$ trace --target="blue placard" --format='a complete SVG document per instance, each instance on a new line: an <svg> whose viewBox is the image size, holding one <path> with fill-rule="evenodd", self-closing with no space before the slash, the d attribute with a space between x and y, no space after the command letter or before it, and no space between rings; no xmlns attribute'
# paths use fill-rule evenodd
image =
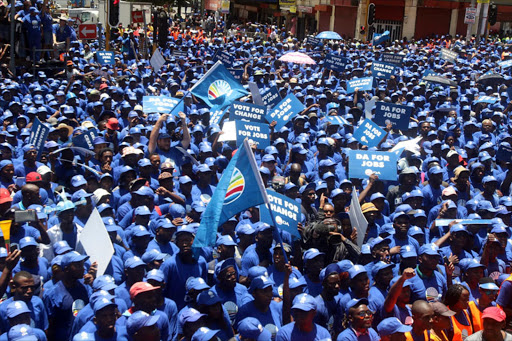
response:
<svg viewBox="0 0 512 341"><path fill-rule="evenodd" d="M114 56L114 52L112 51L97 51L97 59L99 64L104 65L114 65L115 63Z"/></svg>
<svg viewBox="0 0 512 341"><path fill-rule="evenodd" d="M167 113L171 113L171 112L181 100L175 98L163 96L143 96L143 109L144 113L159 113L163 114Z"/></svg>
<svg viewBox="0 0 512 341"><path fill-rule="evenodd" d="M263 103L268 107L273 107L278 104L281 99L279 92L276 86L273 86L267 90L263 92L260 92Z"/></svg>
<svg viewBox="0 0 512 341"><path fill-rule="evenodd" d="M304 105L292 94L289 94L281 101L268 113L266 118L268 122L276 121L277 123L275 127L276 130L279 130L289 122L292 118L305 109Z"/></svg>
<svg viewBox="0 0 512 341"><path fill-rule="evenodd" d="M373 147L377 146L387 133L376 124L369 119L365 119L362 123L353 134L353 137L357 139L360 143L369 147Z"/></svg>
<svg viewBox="0 0 512 341"><path fill-rule="evenodd" d="M210 112L210 126L215 125L220 125L220 123L223 117L227 111L227 109L221 110L223 109L213 108L212 108Z"/></svg>
<svg viewBox="0 0 512 341"><path fill-rule="evenodd" d="M188 57L188 51L184 51L179 49L174 49L174 51L172 53L173 56L176 57L180 58L184 58Z"/></svg>
<svg viewBox="0 0 512 341"><path fill-rule="evenodd" d="M237 120L249 122L259 122L266 123L266 107L250 103L234 102L230 109L230 120Z"/></svg>
<svg viewBox="0 0 512 341"><path fill-rule="evenodd" d="M72 138L73 145L79 147L85 148L90 150L94 150L94 142L93 144L94 139L98 136L98 132L96 129L92 129L84 132L83 133Z"/></svg>
<svg viewBox="0 0 512 341"><path fill-rule="evenodd" d="M341 126L346 125L351 126L351 124L344 118L340 116L333 116L329 115L331 116L326 116L324 119L334 125L338 125Z"/></svg>
<svg viewBox="0 0 512 341"><path fill-rule="evenodd" d="M371 68L372 74L375 77L385 79L390 79L391 77L395 72L396 67L395 65L377 61L374 61Z"/></svg>
<svg viewBox="0 0 512 341"><path fill-rule="evenodd" d="M235 124L236 126L236 140L238 147L242 144L244 139L247 138L251 141L256 144L258 149L264 149L270 145L270 129L268 124L263 123L240 121L237 120Z"/></svg>
<svg viewBox="0 0 512 341"><path fill-rule="evenodd" d="M307 38L307 43L311 44L313 46L317 46L321 41L322 40L315 37L310 36L310 37Z"/></svg>
<svg viewBox="0 0 512 341"><path fill-rule="evenodd" d="M212 59L214 63L218 61L220 61L225 65L223 66L230 67L233 63L234 59L234 55L230 54L229 52L225 50L219 49L215 54Z"/></svg>
<svg viewBox="0 0 512 341"><path fill-rule="evenodd" d="M324 61L324 67L331 70L335 71L342 72L344 71L347 64L348 64L348 60L347 58L332 54L327 54Z"/></svg>
<svg viewBox="0 0 512 341"><path fill-rule="evenodd" d="M349 150L349 178L355 178L364 179L375 173L379 178L381 180L397 181L397 154L390 152L377 152L358 150Z"/></svg>
<svg viewBox="0 0 512 341"><path fill-rule="evenodd" d="M400 67L402 66L405 55L396 54L388 53L383 53L381 57L381 61L388 63L390 63L396 65Z"/></svg>
<svg viewBox="0 0 512 341"><path fill-rule="evenodd" d="M392 124L394 129L398 129L403 131L408 130L409 126L409 122L410 116L412 112L412 107L394 104L382 102L376 102L376 111L374 119L374 122L383 127L387 126L388 122Z"/></svg>
<svg viewBox="0 0 512 341"><path fill-rule="evenodd" d="M378 45L390 39L390 32L388 31L386 31L381 34L378 34L374 33L373 40L374 45Z"/></svg>
<svg viewBox="0 0 512 341"><path fill-rule="evenodd" d="M298 232L297 226L301 219L301 212L300 205L294 200L276 192L271 190L267 190L267 194L270 204L269 204L275 220L275 226L272 220L269 210L266 205L260 205L260 217L261 221L267 223L280 229L288 232L299 239L300 235Z"/></svg>
<svg viewBox="0 0 512 341"><path fill-rule="evenodd" d="M366 77L362 78L358 78L347 81L347 94L354 93L357 87L360 91L368 91L372 89L373 85L373 77Z"/></svg>
<svg viewBox="0 0 512 341"><path fill-rule="evenodd" d="M507 68L512 66L512 59L508 59L510 60L506 60L504 61L498 62L498 65L503 69Z"/></svg>
<svg viewBox="0 0 512 341"><path fill-rule="evenodd" d="M458 57L458 53L454 51L444 48L442 48L440 54L440 58L445 60L451 62L455 61Z"/></svg>
<svg viewBox="0 0 512 341"><path fill-rule="evenodd" d="M29 139L29 143L34 145L38 152L37 156L37 160L39 160L43 151L46 140L50 131L50 127L49 127L44 124L36 117L32 126L30 135Z"/></svg>
<svg viewBox="0 0 512 341"><path fill-rule="evenodd" d="M493 104L500 100L499 99L495 97L491 96L482 96L473 102L476 103L482 103Z"/></svg>
<svg viewBox="0 0 512 341"><path fill-rule="evenodd" d="M243 75L244 71L243 69L229 68L227 69L236 80L241 80Z"/></svg>

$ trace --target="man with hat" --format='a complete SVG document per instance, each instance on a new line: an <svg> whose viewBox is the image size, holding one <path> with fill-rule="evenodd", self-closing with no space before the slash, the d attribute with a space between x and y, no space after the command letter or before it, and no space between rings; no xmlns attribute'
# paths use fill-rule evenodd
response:
<svg viewBox="0 0 512 341"><path fill-rule="evenodd" d="M455 315L456 313L448 308L447 306L440 302L436 301L429 303L433 309L434 313L431 324L432 328L430 331L432 338L441 341L449 341L450 339L446 332L452 328L451 323L451 317Z"/></svg>
<svg viewBox="0 0 512 341"><path fill-rule="evenodd" d="M143 311L137 311L129 316L126 322L126 329L128 333L132 338L133 341L158 341L163 339L162 333L160 329L160 324L163 316L157 315L151 315Z"/></svg>
<svg viewBox="0 0 512 341"><path fill-rule="evenodd" d="M241 275L246 277L249 269L253 266L259 265L267 267L272 263L272 255L270 251L273 241L273 229L268 223L258 222L252 226L254 226L256 231L255 243L248 247L243 254L242 259L242 264Z"/></svg>
<svg viewBox="0 0 512 341"><path fill-rule="evenodd" d="M381 341L388 341L403 340L405 337L404 333L412 331L412 327L408 325L403 324L400 320L394 317L390 317L383 320L378 324L377 329L378 333L381 338Z"/></svg>
<svg viewBox="0 0 512 341"><path fill-rule="evenodd" d="M325 328L330 332L334 332L334 327L339 333L339 326L340 328L339 320L341 319L337 297L339 295L341 287L340 278L340 274L341 270L337 263L333 263L322 269L320 276L323 288L321 293L315 298L316 302L316 313L314 321L319 325Z"/></svg>
<svg viewBox="0 0 512 341"><path fill-rule="evenodd" d="M171 137L168 132L166 133L161 133L160 130L163 124L169 116L169 114L162 114L155 124L151 132L148 145L148 153L151 154L157 152L163 160L170 159L174 161L179 168L184 155L175 147L171 147ZM186 115L180 111L179 116L181 120L183 132L182 133L182 139L180 142L180 148L187 150L190 145L191 139L186 120Z"/></svg>
<svg viewBox="0 0 512 341"><path fill-rule="evenodd" d="M132 303L129 292L132 285L143 280L146 267L146 265L138 256L134 256L126 259L124 264L125 276L125 281L118 286L115 290L115 296L120 299L124 300L127 307L130 307Z"/></svg>
<svg viewBox="0 0 512 341"><path fill-rule="evenodd" d="M84 262L90 257L81 255L77 251L72 251L62 256L61 265L64 273L62 280L56 283L50 290L43 293L43 300L47 309L49 322L48 335L49 339L61 340L68 339L70 336L73 318L73 306L75 301L81 300L84 305L88 303L91 290L89 286L84 284L80 280L84 278Z"/></svg>
<svg viewBox="0 0 512 341"><path fill-rule="evenodd" d="M217 283L210 289L215 292L219 297L224 305L227 302L233 302L239 307L246 303L242 300L247 296L248 291L246 287L238 283L238 266L234 258L228 258L218 262L214 269L215 278Z"/></svg>
<svg viewBox="0 0 512 341"><path fill-rule="evenodd" d="M474 333L466 338L467 341L480 341L485 340L508 341L512 341L512 335L504 331L506 324L507 315L505 313L501 308L497 307L487 307L483 312L482 316L483 324L483 328L481 331Z"/></svg>
<svg viewBox="0 0 512 341"><path fill-rule="evenodd" d="M185 290L186 282L189 277L202 277L206 282L207 278L207 264L205 259L201 255L197 260L193 257L192 250L192 246L195 236L195 229L187 225L182 225L177 230L175 234L175 242L180 251L167 259L160 268L164 273L167 285L164 291L164 296L172 299L177 305L178 309L182 309L185 305L184 297L186 293Z"/></svg>
<svg viewBox="0 0 512 341"><path fill-rule="evenodd" d="M348 300L346 307L346 316L343 323L346 328L342 333L337 336L337 341L354 340L365 340L376 341L380 339L376 331L371 327L373 319L373 313L368 306L368 301L366 298L354 299L356 298Z"/></svg>
<svg viewBox="0 0 512 341"><path fill-rule="evenodd" d="M282 327L278 332L275 339L278 341L307 340L317 340L328 339L332 338L326 328L314 323L317 307L315 299L313 296L304 293L299 295L294 298L292 308L292 314L294 318L294 321Z"/></svg>
<svg viewBox="0 0 512 341"><path fill-rule="evenodd" d="M238 328L239 335L237 337L237 341L266 341L270 340L272 336L268 330L264 328L258 320L252 317L248 317L240 321Z"/></svg>
<svg viewBox="0 0 512 341"><path fill-rule="evenodd" d="M479 291L480 297L476 299L472 299L468 302L469 310L472 322L474 333L483 329L482 313L486 308L490 307L495 306L496 302L495 301L499 291L499 287L495 283L493 279L489 277L484 277L479 279L478 287Z"/></svg>
<svg viewBox="0 0 512 341"><path fill-rule="evenodd" d="M9 324L8 328L4 329L5 331L12 329L16 326L21 326L28 325L32 324L31 317L31 311L28 307L25 302L21 301L14 301L6 304L6 311L5 311L7 319L5 322ZM32 328L33 335L37 335L36 340L46 340L46 336L44 331L36 327ZM0 339L7 340L13 339L9 336L8 332L4 332L4 334L0 335Z"/></svg>

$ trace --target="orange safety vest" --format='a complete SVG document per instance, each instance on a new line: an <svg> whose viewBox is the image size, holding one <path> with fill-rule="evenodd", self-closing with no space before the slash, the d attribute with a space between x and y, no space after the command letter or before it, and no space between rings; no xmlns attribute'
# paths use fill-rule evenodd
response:
<svg viewBox="0 0 512 341"><path fill-rule="evenodd" d="M455 317L456 316L451 316L452 323L454 331L453 341L462 341L462 335L464 330L468 333L464 336L468 336L473 334L473 329L471 325L471 319L470 318L468 314L465 310L463 310L463 314L465 315L467 320L470 324L469 326L464 325L459 322L458 321Z"/></svg>
<svg viewBox="0 0 512 341"><path fill-rule="evenodd" d="M512 281L512 273L507 279L506 278L504 282L507 281ZM502 308L498 303L497 306L498 307L503 310L503 306Z"/></svg>
<svg viewBox="0 0 512 341"><path fill-rule="evenodd" d="M414 341L413 336L412 337L411 332L407 332L404 334L406 338L406 341ZM429 341L430 339L430 335L429 331L425 330L424 333L424 339L425 341Z"/></svg>
<svg viewBox="0 0 512 341"><path fill-rule="evenodd" d="M483 324L481 314L482 314L474 301L470 301L469 304L469 310L470 310L473 323L473 332L475 333L483 329Z"/></svg>

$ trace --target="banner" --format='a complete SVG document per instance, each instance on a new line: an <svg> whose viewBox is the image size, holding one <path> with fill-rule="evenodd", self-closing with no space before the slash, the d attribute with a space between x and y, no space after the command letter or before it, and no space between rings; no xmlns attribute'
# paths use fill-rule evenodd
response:
<svg viewBox="0 0 512 341"><path fill-rule="evenodd" d="M392 124L394 129L398 129L404 131L409 129L409 120L412 113L413 108L408 106L401 105L388 103L384 102L377 102L376 105L376 114L375 112L374 122L383 127L387 126L388 122Z"/></svg>
<svg viewBox="0 0 512 341"><path fill-rule="evenodd" d="M243 76L244 70L242 69L233 68L229 68L227 69L236 80L241 80Z"/></svg>
<svg viewBox="0 0 512 341"><path fill-rule="evenodd" d="M386 79L390 79L392 75L394 75L396 67L395 65L377 61L374 61L371 68L372 76L379 78Z"/></svg>
<svg viewBox="0 0 512 341"><path fill-rule="evenodd" d="M181 100L176 98L163 96L143 96L143 112L147 114L152 113L156 113L167 114L171 112L178 104L178 103L182 102Z"/></svg>
<svg viewBox="0 0 512 341"><path fill-rule="evenodd" d="M85 148L90 150L94 150L94 146L93 142L94 140L98 135L98 131L95 129L91 129L86 131L79 135L77 135L72 138L72 142L74 146Z"/></svg>
<svg viewBox="0 0 512 341"><path fill-rule="evenodd" d="M348 59L344 57L337 55L331 54L327 54L324 60L324 67L331 70L335 71L342 72L344 71L346 66L348 63Z"/></svg>
<svg viewBox="0 0 512 341"><path fill-rule="evenodd" d="M362 123L353 134L353 137L357 139L361 143L369 147L376 147L384 137L387 133L376 124L369 119L365 119Z"/></svg>
<svg viewBox="0 0 512 341"><path fill-rule="evenodd" d="M388 40L390 40L390 32L388 31L386 31L381 34L378 34L374 33L373 39L373 43L374 45L378 45Z"/></svg>
<svg viewBox="0 0 512 341"><path fill-rule="evenodd" d="M237 120L251 122L261 122L266 123L266 107L250 103L234 102L230 109L230 120Z"/></svg>
<svg viewBox="0 0 512 341"><path fill-rule="evenodd" d="M115 63L114 56L114 52L112 51L97 51L97 59L99 64L104 65L114 65Z"/></svg>
<svg viewBox="0 0 512 341"><path fill-rule="evenodd" d="M289 122L292 118L305 109L304 105L292 94L289 94L277 105L267 115L267 122L271 123L274 119L277 123L275 127L276 130L279 130Z"/></svg>
<svg viewBox="0 0 512 341"><path fill-rule="evenodd" d="M199 249L203 247L215 245L218 227L227 221L236 214L251 207L255 206L268 202L264 186L262 182L253 152L250 148L247 140L240 146L226 168L206 208L201 217L201 221L193 243L193 247L195 255L199 255Z"/></svg>
<svg viewBox="0 0 512 341"><path fill-rule="evenodd" d="M447 49L446 48L442 48L440 54L440 58L445 60L451 62L455 61L458 57L458 53Z"/></svg>
<svg viewBox="0 0 512 341"><path fill-rule="evenodd" d="M499 101L500 100L496 97L490 96L481 96L476 100L475 99L474 103L482 103L493 104Z"/></svg>
<svg viewBox="0 0 512 341"><path fill-rule="evenodd" d="M50 128L44 124L36 117L32 126L30 135L29 140L29 144L33 144L38 152L37 156L37 160L40 160L41 155L43 151L46 140L50 131Z"/></svg>
<svg viewBox="0 0 512 341"><path fill-rule="evenodd" d="M269 205L275 219L276 227L287 232L300 239L300 235L298 231L297 226L301 219L301 210L300 206L296 201L276 192L272 190L267 190L267 195L270 203ZM269 210L266 205L259 205L260 213L260 220L272 226L274 225Z"/></svg>
<svg viewBox="0 0 512 341"><path fill-rule="evenodd" d="M261 93L261 98L263 102L264 105L268 107L273 107L278 104L281 100L281 96L280 98L279 92L276 86L272 86L272 87L265 91Z"/></svg>
<svg viewBox="0 0 512 341"><path fill-rule="evenodd" d="M221 49L219 49L215 54L212 59L215 63L218 61L222 62L225 65L223 66L230 67L233 63L234 59L234 55L230 54L228 51Z"/></svg>
<svg viewBox="0 0 512 341"><path fill-rule="evenodd" d="M362 245L366 235L366 231L368 226L368 223L361 209L358 197L357 191L354 186L352 193L351 204L350 203L349 216L351 225L355 227L357 231L357 244L360 249Z"/></svg>
<svg viewBox="0 0 512 341"><path fill-rule="evenodd" d="M349 150L349 178L355 178L364 179L375 173L379 178L381 180L397 181L397 154L390 152L377 152L358 150Z"/></svg>
<svg viewBox="0 0 512 341"><path fill-rule="evenodd" d="M268 123L262 123L242 121L235 121L236 131L236 139L237 145L241 145L246 137L248 138L250 143L255 143L258 149L264 149L270 145L270 129Z"/></svg>
<svg viewBox="0 0 512 341"><path fill-rule="evenodd" d="M360 91L368 91L372 89L373 87L373 77L365 77L363 78L358 78L347 81L347 94L354 93L357 88Z"/></svg>
<svg viewBox="0 0 512 341"><path fill-rule="evenodd" d="M506 60L504 61L498 62L498 65L503 69L508 68L512 66L512 59L508 59L510 60Z"/></svg>
<svg viewBox="0 0 512 341"><path fill-rule="evenodd" d="M210 107L219 106L220 109L231 104L235 100L248 94L244 87L239 83L223 65L221 62L217 62L189 91L197 98L201 99Z"/></svg>
<svg viewBox="0 0 512 341"><path fill-rule="evenodd" d="M386 63L390 63L396 65L400 67L403 65L403 60L405 56L406 55L387 53L383 53L381 57L381 61Z"/></svg>

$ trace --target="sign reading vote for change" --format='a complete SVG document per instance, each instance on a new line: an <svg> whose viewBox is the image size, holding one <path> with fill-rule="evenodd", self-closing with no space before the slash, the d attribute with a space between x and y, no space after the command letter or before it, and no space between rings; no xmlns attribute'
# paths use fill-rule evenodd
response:
<svg viewBox="0 0 512 341"><path fill-rule="evenodd" d="M299 204L294 200L287 197L274 191L268 190L267 194L270 204L270 208L272 211L275 219L276 227L282 230L284 230L297 237L300 238L297 228L297 225L300 219L301 213ZM260 211L261 221L273 226L274 224L271 218L270 213L266 205L260 205Z"/></svg>
<svg viewBox="0 0 512 341"><path fill-rule="evenodd" d="M274 107L281 99L279 92L276 86L272 86L272 87L265 91L261 93L261 97L263 104L269 107Z"/></svg>
<svg viewBox="0 0 512 341"><path fill-rule="evenodd" d="M265 116L266 116L266 107L250 103L234 102L231 107L230 112L230 120L236 120L252 122L266 122Z"/></svg>
<svg viewBox="0 0 512 341"><path fill-rule="evenodd" d="M375 77L384 79L388 79L394 74L396 66L395 65L377 61L374 61L371 68L372 74Z"/></svg>
<svg viewBox="0 0 512 341"><path fill-rule="evenodd" d="M358 78L347 81L347 93L354 93L356 89L360 90L361 91L368 91L372 89L373 83L373 77L366 77L362 78Z"/></svg>
<svg viewBox="0 0 512 341"><path fill-rule="evenodd" d="M361 143L369 147L374 147L378 145L385 135L385 131L376 124L369 119L365 119L359 127L354 133L353 136Z"/></svg>
<svg viewBox="0 0 512 341"><path fill-rule="evenodd" d="M397 156L395 153L385 152L376 152L357 150L349 150L349 177L362 179L367 178L373 174L377 174L380 180L387 180L396 181L397 177Z"/></svg>
<svg viewBox="0 0 512 341"><path fill-rule="evenodd" d="M143 96L143 109L144 113L170 113L176 106L181 100L175 98L162 96Z"/></svg>
<svg viewBox="0 0 512 341"><path fill-rule="evenodd" d="M289 94L280 102L268 113L266 118L268 122L276 121L277 123L275 127L276 130L279 130L289 122L289 120L305 109L304 105L292 94Z"/></svg>
<svg viewBox="0 0 512 341"><path fill-rule="evenodd" d="M440 58L451 62L455 61L458 57L458 53L447 49L446 48L442 48L444 49L441 49Z"/></svg>
<svg viewBox="0 0 512 341"><path fill-rule="evenodd" d="M374 120L379 126L387 126L388 122L392 124L394 129L407 130L409 126L409 119L412 112L412 107L382 102L378 102L376 105L376 112Z"/></svg>
<svg viewBox="0 0 512 341"><path fill-rule="evenodd" d="M348 62L347 58L332 54L327 54L325 58L324 63L325 68L335 71L339 71L340 72L344 71L346 66Z"/></svg>
<svg viewBox="0 0 512 341"><path fill-rule="evenodd" d="M384 53L383 53L381 58L382 62L389 63L396 65L400 67L402 66L405 55L398 54Z"/></svg>
<svg viewBox="0 0 512 341"><path fill-rule="evenodd" d="M252 142L256 144L258 149L263 149L270 145L270 132L269 125L261 123L240 121L236 121L236 137L237 145L240 146L245 138L247 138Z"/></svg>

